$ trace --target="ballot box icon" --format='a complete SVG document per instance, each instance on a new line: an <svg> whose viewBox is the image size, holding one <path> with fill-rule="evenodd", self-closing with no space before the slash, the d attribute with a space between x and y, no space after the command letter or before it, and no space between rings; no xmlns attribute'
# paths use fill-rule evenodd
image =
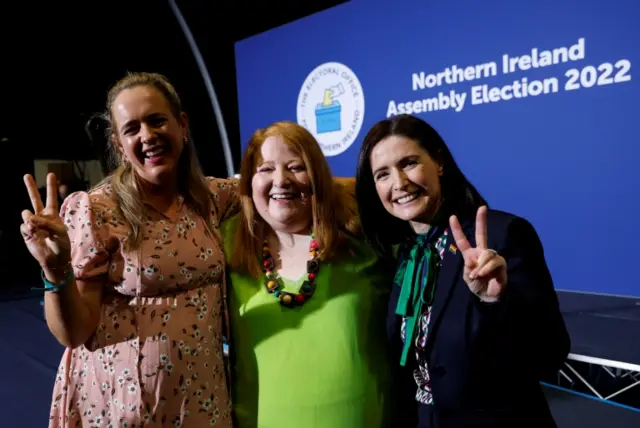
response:
<svg viewBox="0 0 640 428"><path fill-rule="evenodd" d="M319 134L340 131L342 127L341 118L342 106L337 98L344 93L344 89L342 83L328 88L327 87L324 91L322 103L319 103L316 107L315 111L316 121L316 132Z"/></svg>

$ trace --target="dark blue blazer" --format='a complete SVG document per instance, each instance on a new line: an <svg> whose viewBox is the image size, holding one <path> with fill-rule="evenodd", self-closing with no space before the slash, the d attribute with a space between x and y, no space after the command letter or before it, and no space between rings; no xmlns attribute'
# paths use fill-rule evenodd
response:
<svg viewBox="0 0 640 428"><path fill-rule="evenodd" d="M540 385L540 378L558 371L569 352L570 341L560 310L552 279L545 260L542 245L533 226L522 218L501 211L487 210L488 245L507 260L508 284L499 303L485 304L473 295L463 279L463 260L459 250L453 252L448 248L456 242L449 232L433 304L427 347L428 363L438 428L546 428L555 426ZM389 305L387 327L394 369L394 428L415 428L426 407L415 402L416 385L412 375L414 361L408 362L406 367L400 367L401 340L400 335L401 318L395 314L400 287L394 286ZM470 244L475 245L475 218L461 223Z"/></svg>

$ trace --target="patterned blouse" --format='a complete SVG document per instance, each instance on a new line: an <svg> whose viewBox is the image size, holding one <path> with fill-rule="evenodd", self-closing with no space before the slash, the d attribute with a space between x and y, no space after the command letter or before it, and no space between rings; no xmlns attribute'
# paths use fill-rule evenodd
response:
<svg viewBox="0 0 640 428"><path fill-rule="evenodd" d="M425 347L427 342L429 326L431 319L431 306L428 306L423 312L419 319L415 342L415 354L417 363L413 373L414 379L417 386L416 399L419 403L426 404L433 404L433 398L430 386L430 379L425 352ZM441 263L443 257L448 235L448 228L444 232L438 239L435 245L439 259L437 263ZM407 318L403 317L401 328L401 338L404 344L405 340L406 324Z"/></svg>

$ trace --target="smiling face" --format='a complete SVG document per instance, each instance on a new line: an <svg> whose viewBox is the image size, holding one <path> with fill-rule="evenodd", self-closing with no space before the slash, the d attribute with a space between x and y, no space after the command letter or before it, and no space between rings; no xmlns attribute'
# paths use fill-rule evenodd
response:
<svg viewBox="0 0 640 428"><path fill-rule="evenodd" d="M155 88L148 86L136 86L125 90L118 94L111 106L111 113L114 122L113 137L126 161L130 163L141 178L150 183L161 184L166 180L175 179L179 160L187 133L187 120L184 114L176 118L164 96Z"/></svg>
<svg viewBox="0 0 640 428"><path fill-rule="evenodd" d="M417 231L425 224L429 224L433 218L441 202L441 193L440 178L442 174L442 167L417 143L413 140L402 136L390 136L377 143L371 152L370 162L377 193L385 209L393 216L406 221L410 221Z"/></svg>
<svg viewBox="0 0 640 428"><path fill-rule="evenodd" d="M311 181L304 161L280 136L269 136L262 145L256 164L255 172L252 178L252 198L257 211L267 224L277 231L292 233L300 233L309 228L312 222L311 193Z"/></svg>

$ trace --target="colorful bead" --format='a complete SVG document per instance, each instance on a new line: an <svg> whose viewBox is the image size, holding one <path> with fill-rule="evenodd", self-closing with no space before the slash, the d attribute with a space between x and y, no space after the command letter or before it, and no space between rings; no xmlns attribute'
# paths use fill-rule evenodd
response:
<svg viewBox="0 0 640 428"><path fill-rule="evenodd" d="M311 258L307 263L307 280L303 282L299 293L288 293L281 290L277 279L279 275L275 271L275 266L266 239L263 248L263 270L265 274L265 287L269 293L273 293L276 298L278 298L281 304L288 307L293 307L297 305L301 305L311 298L315 290L314 281L317 275L319 268L319 262L317 258L319 253L318 247L318 243L313 234L312 235L309 250Z"/></svg>
<svg viewBox="0 0 640 428"><path fill-rule="evenodd" d="M282 297L282 302L287 305L291 304L292 300L292 296L289 294L284 294Z"/></svg>
<svg viewBox="0 0 640 428"><path fill-rule="evenodd" d="M318 261L316 259L312 259L307 262L307 272L310 273L314 273L318 271L319 265Z"/></svg>

